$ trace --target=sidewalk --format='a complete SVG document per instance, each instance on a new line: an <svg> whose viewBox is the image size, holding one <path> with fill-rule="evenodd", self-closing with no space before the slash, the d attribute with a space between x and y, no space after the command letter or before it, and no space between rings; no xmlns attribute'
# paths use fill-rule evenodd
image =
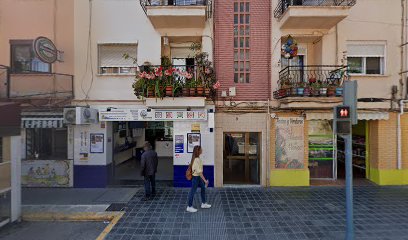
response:
<svg viewBox="0 0 408 240"><path fill-rule="evenodd" d="M171 239L222 240L273 240L314 239L343 240L345 233L345 187L296 187L294 188L234 188L208 189L207 198L209 203L214 206L210 209L199 209L197 213L190 213L186 212L188 189L160 188L154 200L145 202L140 200L143 192L139 191L127 206L126 212L106 238L107 240L140 239L158 239L162 240ZM408 187L359 186L354 188L354 213L356 240L388 239L393 240L408 239ZM197 208L200 203L200 194L196 194L194 204Z"/></svg>

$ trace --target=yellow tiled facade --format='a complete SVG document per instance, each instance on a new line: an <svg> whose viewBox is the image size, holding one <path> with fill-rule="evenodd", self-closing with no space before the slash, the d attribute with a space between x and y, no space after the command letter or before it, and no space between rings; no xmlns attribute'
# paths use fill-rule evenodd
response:
<svg viewBox="0 0 408 240"><path fill-rule="evenodd" d="M408 184L408 114L401 117L402 147L402 169L398 170L397 155L397 121L398 113L390 111L388 120L367 120L367 153L368 160L367 165L366 178L379 185L401 185ZM276 119L271 119L270 138L270 183L271 186L305 186L309 185L310 177L308 167L308 154L309 150L308 145L309 140L308 135L308 127L309 121L305 120L304 129L304 169L275 169L275 157L276 149L275 145L276 137ZM277 118L282 117L301 117L304 115L291 112L276 113Z"/></svg>

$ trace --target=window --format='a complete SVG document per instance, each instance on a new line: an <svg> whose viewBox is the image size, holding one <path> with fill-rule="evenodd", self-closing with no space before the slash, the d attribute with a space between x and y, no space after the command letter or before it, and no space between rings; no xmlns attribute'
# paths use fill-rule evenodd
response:
<svg viewBox="0 0 408 240"><path fill-rule="evenodd" d="M26 151L27 159L55 160L67 160L67 128L27 128L26 131Z"/></svg>
<svg viewBox="0 0 408 240"><path fill-rule="evenodd" d="M348 55L347 59L349 68L349 74L372 75L383 75L385 71L385 44L376 44L364 43L354 44L347 44L347 51Z"/></svg>
<svg viewBox="0 0 408 240"><path fill-rule="evenodd" d="M41 72L51 72L51 64L43 62L36 57L35 56L32 45L33 41L31 40L10 40L11 50L11 68L14 73Z"/></svg>
<svg viewBox="0 0 408 240"><path fill-rule="evenodd" d="M137 54L137 44L102 44L98 46L99 66L99 74L103 74L110 75L114 74L117 75L123 74L124 75L134 74L136 71L136 63L133 63L133 59L126 59L122 56L127 53L131 57L136 58Z"/></svg>
<svg viewBox="0 0 408 240"><path fill-rule="evenodd" d="M234 33L234 83L250 83L250 21L249 2L243 1L236 1L234 4L234 25L233 29Z"/></svg>

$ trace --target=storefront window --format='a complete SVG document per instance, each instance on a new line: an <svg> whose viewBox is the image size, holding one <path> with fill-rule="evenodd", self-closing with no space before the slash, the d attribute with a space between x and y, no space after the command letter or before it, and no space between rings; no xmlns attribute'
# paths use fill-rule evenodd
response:
<svg viewBox="0 0 408 240"><path fill-rule="evenodd" d="M30 128L26 130L26 147L27 159L55 160L67 160L67 128Z"/></svg>
<svg viewBox="0 0 408 240"><path fill-rule="evenodd" d="M260 180L259 175L260 170L259 165L261 158L260 149L261 138L259 133L224 133L224 155L223 172L224 184L232 184L236 183L241 184L259 184Z"/></svg>
<svg viewBox="0 0 408 240"><path fill-rule="evenodd" d="M309 162L310 178L321 179L334 179L334 164L335 154L334 139L334 135L331 123L328 121L322 120L316 121L309 121Z"/></svg>

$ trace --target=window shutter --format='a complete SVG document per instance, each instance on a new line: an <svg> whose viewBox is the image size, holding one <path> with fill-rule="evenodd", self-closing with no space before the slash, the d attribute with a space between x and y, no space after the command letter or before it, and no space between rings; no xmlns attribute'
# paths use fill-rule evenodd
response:
<svg viewBox="0 0 408 240"><path fill-rule="evenodd" d="M131 67L137 65L135 64L134 64L132 59L124 59L123 54L127 54L132 57L136 57L137 55L137 45L135 44L102 44L104 45L99 45L99 63L100 67Z"/></svg>
<svg viewBox="0 0 408 240"><path fill-rule="evenodd" d="M347 54L348 56L352 56L377 57L383 57L385 54L385 45L379 44L348 44L347 47Z"/></svg>

